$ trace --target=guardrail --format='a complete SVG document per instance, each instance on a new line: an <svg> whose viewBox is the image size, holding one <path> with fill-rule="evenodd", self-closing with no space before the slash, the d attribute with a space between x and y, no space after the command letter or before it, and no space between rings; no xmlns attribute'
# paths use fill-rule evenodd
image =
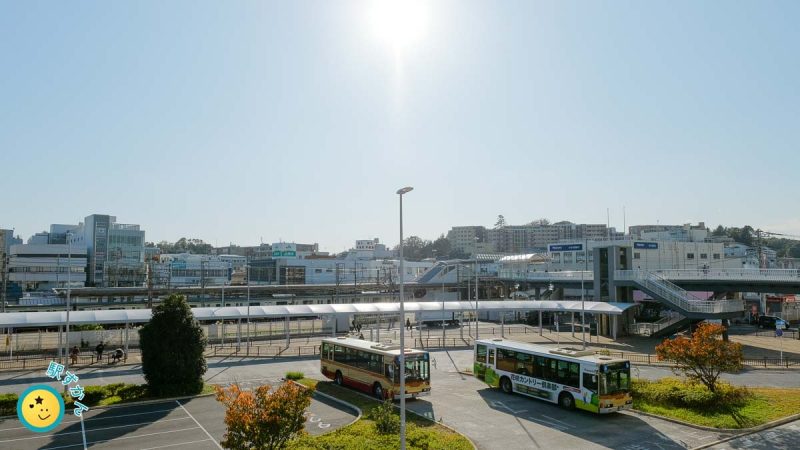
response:
<svg viewBox="0 0 800 450"><path fill-rule="evenodd" d="M705 269L677 269L657 270L652 272L663 278L674 280L709 280L714 281L718 280L751 281L791 281L800 282L800 270L792 269L715 269L711 268Z"/></svg>
<svg viewBox="0 0 800 450"><path fill-rule="evenodd" d="M645 336L650 336L684 319L685 317L676 313L662 318L661 317L658 321L649 323L643 322L632 324L629 329L629 333Z"/></svg>
<svg viewBox="0 0 800 450"><path fill-rule="evenodd" d="M582 279L586 282L592 281L594 275L592 271L539 271L535 272L516 270L504 269L498 271L498 277L503 279L524 280L534 281L538 280L543 281L553 280L558 281L568 280L573 281L579 281Z"/></svg>
<svg viewBox="0 0 800 450"><path fill-rule="evenodd" d="M714 314L744 311L744 300L725 300L713 301L701 300L673 283L652 272L641 270L617 270L614 274L616 280L633 281L652 292L657 296L683 311L695 313Z"/></svg>

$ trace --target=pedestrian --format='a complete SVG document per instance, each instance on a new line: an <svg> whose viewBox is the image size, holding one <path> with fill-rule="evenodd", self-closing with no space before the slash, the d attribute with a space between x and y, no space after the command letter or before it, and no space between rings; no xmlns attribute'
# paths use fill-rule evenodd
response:
<svg viewBox="0 0 800 450"><path fill-rule="evenodd" d="M363 334L364 333L359 333L359 338L360 340L364 340L365 338Z"/></svg>
<svg viewBox="0 0 800 450"><path fill-rule="evenodd" d="M78 346L74 346L70 351L71 363L73 366L77 364L77 361L79 353L80 352Z"/></svg>
<svg viewBox="0 0 800 450"><path fill-rule="evenodd" d="M360 334L362 327L362 325L359 321L356 326L357 328L357 330Z"/></svg>
<svg viewBox="0 0 800 450"><path fill-rule="evenodd" d="M412 326L409 318L407 318L406 321L406 329L408 330L412 330Z"/></svg>
<svg viewBox="0 0 800 450"><path fill-rule="evenodd" d="M121 361L124 355L124 351L120 348L117 348L112 355L112 362L117 362Z"/></svg>
<svg viewBox="0 0 800 450"><path fill-rule="evenodd" d="M105 346L102 340L96 347L95 349L97 356L97 360L99 363L102 359L103 354Z"/></svg>

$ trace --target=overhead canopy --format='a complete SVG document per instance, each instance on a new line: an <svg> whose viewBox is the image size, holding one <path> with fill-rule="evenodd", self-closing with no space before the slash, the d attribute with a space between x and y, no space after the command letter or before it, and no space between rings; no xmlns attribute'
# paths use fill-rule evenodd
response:
<svg viewBox="0 0 800 450"><path fill-rule="evenodd" d="M390 314L399 312L399 303L355 303L350 304L255 306L249 308L250 319L362 314ZM128 309L124 310L107 310L75 311L70 313L70 325L142 323L149 321L151 314L150 309ZM485 301L478 301L478 311L534 311L557 312L582 312L581 301ZM0 314L0 328L12 328L58 326L66 324L66 312L14 312ZM239 307L191 308L195 318L200 321L210 321L244 319L248 318L248 307ZM452 301L448 302L404 302L405 312L432 311L466 312L475 310L475 302L463 301ZM588 313L618 315L636 304L630 303L584 302L584 311Z"/></svg>

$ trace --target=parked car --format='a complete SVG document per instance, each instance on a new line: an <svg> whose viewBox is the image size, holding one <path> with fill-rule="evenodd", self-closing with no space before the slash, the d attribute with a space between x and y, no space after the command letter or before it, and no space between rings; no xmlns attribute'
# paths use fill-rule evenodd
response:
<svg viewBox="0 0 800 450"><path fill-rule="evenodd" d="M775 316L759 316L758 321L758 328L776 329L776 322L779 320L783 320L779 317ZM789 329L788 322L784 321L784 329L787 330Z"/></svg>

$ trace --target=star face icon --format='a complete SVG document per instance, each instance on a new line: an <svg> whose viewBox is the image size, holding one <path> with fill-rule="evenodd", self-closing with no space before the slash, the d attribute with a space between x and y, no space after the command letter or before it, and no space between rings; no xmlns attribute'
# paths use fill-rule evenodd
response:
<svg viewBox="0 0 800 450"><path fill-rule="evenodd" d="M43 400L41 397L42 396L37 396L36 400L35 398L36 404L42 404Z"/></svg>

